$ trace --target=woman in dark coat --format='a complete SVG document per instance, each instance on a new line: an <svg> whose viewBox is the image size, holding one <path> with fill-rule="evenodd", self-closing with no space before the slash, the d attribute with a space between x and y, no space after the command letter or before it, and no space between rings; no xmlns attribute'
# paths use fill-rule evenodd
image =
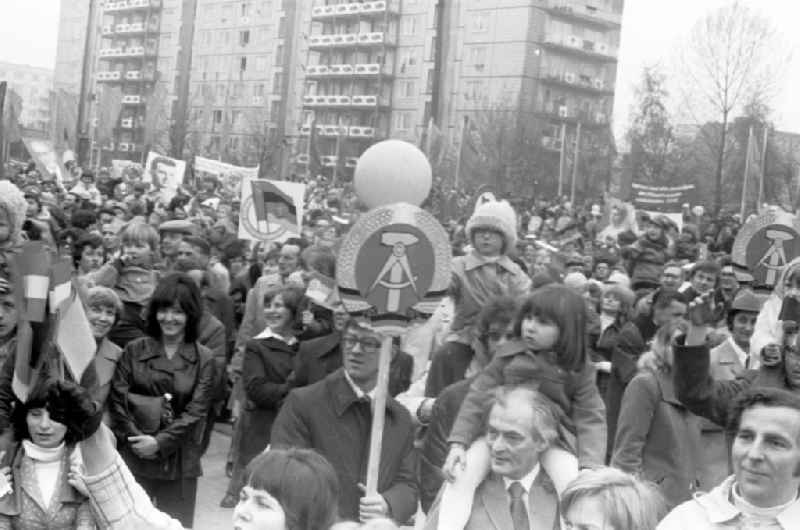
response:
<svg viewBox="0 0 800 530"><path fill-rule="evenodd" d="M202 441L205 423L213 394L216 371L211 351L197 343L199 322L203 313L202 299L196 284L185 274L177 273L162 279L157 286L148 307L147 322L147 336L133 341L126 346L120 359L113 379L110 397L110 410L113 428L118 440L120 452L136 480L155 501L159 509L180 520L184 527L192 528L198 478L201 474Z"/></svg>
<svg viewBox="0 0 800 530"><path fill-rule="evenodd" d="M245 394L244 406L240 419L243 436L239 442L233 473L227 492L221 503L221 507L233 507L238 501L239 491L243 485L244 470L252 458L262 452L269 445L272 426L285 397L295 385L295 359L298 347L296 335L301 326L302 314L306 305L304 289L298 286L287 286L267 290L263 299L263 317L267 324L264 330L246 343L242 369L242 382Z"/></svg>

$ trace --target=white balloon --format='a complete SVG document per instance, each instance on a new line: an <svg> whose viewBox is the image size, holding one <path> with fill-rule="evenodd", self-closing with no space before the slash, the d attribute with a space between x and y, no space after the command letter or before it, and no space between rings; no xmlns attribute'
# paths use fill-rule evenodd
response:
<svg viewBox="0 0 800 530"><path fill-rule="evenodd" d="M354 174L354 188L360 200L370 209L391 203L404 202L420 206L429 195L432 184L432 169L425 154L413 144L399 140L385 140L370 147L360 156Z"/></svg>

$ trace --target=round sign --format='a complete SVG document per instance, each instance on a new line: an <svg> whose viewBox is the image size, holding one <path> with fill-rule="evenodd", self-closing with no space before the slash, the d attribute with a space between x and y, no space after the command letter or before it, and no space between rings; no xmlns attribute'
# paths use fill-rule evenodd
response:
<svg viewBox="0 0 800 530"><path fill-rule="evenodd" d="M351 315L369 317L374 328L389 335L400 335L417 313L432 314L445 296L451 280L451 249L446 231L430 213L408 203L397 203L377 208L362 216L348 233L341 245L337 262L337 283L342 304Z"/></svg>
<svg viewBox="0 0 800 530"><path fill-rule="evenodd" d="M246 196L244 201L240 207L240 222L245 231L255 240L269 242L296 235L297 230L296 225L289 224L285 220L279 219L271 223L261 223L261 229L260 231L254 203L252 196Z"/></svg>
<svg viewBox="0 0 800 530"><path fill-rule="evenodd" d="M793 215L782 211L768 211L745 224L738 233L733 246L731 255L733 262L748 269L754 278L754 285L771 287L776 284L784 266L800 255L800 219Z"/></svg>
<svg viewBox="0 0 800 530"><path fill-rule="evenodd" d="M382 141L371 146L359 157L354 173L353 184L357 196L369 208L374 208L392 203L403 202L419 205L423 203L430 193L432 182L432 171L429 161L423 152L413 144L401 140L391 139Z"/></svg>

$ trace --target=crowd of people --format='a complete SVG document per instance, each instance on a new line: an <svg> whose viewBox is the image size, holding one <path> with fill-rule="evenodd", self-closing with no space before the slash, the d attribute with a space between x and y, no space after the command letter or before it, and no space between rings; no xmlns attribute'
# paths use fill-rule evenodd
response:
<svg viewBox="0 0 800 530"><path fill-rule="evenodd" d="M785 265L773 289L754 284L753 271L730 258L741 218L712 215L685 204L682 218L645 214L613 198L577 206L564 199L507 202L496 197L456 198L458 216L438 198L425 205L443 217L452 245L452 282L447 296L433 315L421 315L393 342L377 492L367 490L368 458L382 336L367 321L348 315L335 293L324 299L309 292L315 278L336 278L337 247L363 210L352 190L319 180L309 181L302 235L274 244L237 239L239 205L213 177L198 178L167 200L136 172L87 171L73 165L61 182L28 166L0 184L0 528L191 528L195 525L197 487L215 423L233 423L226 469L230 482L220 506L233 509L232 528L257 530L388 529L413 524L426 529L599 529L630 530L800 528L800 258ZM97 347L90 371L77 383L44 358L35 388L22 401L13 393L20 308L14 259L26 241L40 241L57 256L68 257Z"/></svg>

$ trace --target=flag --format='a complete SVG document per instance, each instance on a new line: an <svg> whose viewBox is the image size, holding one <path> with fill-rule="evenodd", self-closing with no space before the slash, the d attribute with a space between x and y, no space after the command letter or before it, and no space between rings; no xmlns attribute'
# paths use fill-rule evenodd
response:
<svg viewBox="0 0 800 530"><path fill-rule="evenodd" d="M76 132L77 124L78 95L69 93L63 89L59 89L53 93L54 95L53 101L55 106L55 117L52 134L52 139L56 147L61 150L68 149L73 150L77 148Z"/></svg>
<svg viewBox="0 0 800 530"><path fill-rule="evenodd" d="M271 233L270 224L280 224L297 225L297 208L292 197L281 190L268 180L251 180L253 202L260 232Z"/></svg>
<svg viewBox="0 0 800 530"><path fill-rule="evenodd" d="M57 311L55 341L56 347L61 354L63 360L75 381L81 381L83 374L92 362L97 347L92 330L84 310L83 303L77 294L77 290L73 288ZM64 284L71 287L71 282Z"/></svg>
<svg viewBox="0 0 800 530"><path fill-rule="evenodd" d="M114 134L114 129L117 127L122 107L122 99L123 95L120 87L116 86L105 86L100 96L97 115L98 124L96 130L96 140L100 146L105 146L113 142Z"/></svg>
<svg viewBox="0 0 800 530"><path fill-rule="evenodd" d="M19 121L23 107L23 103L22 99L13 89L7 88L5 102L5 111L3 114L5 139L10 143L20 141L22 137Z"/></svg>
<svg viewBox="0 0 800 530"><path fill-rule="evenodd" d="M462 138L459 154L457 179L463 184L477 184L485 181L488 174L488 169L484 146L477 126L473 120L470 120L469 116L465 116L463 125Z"/></svg>

